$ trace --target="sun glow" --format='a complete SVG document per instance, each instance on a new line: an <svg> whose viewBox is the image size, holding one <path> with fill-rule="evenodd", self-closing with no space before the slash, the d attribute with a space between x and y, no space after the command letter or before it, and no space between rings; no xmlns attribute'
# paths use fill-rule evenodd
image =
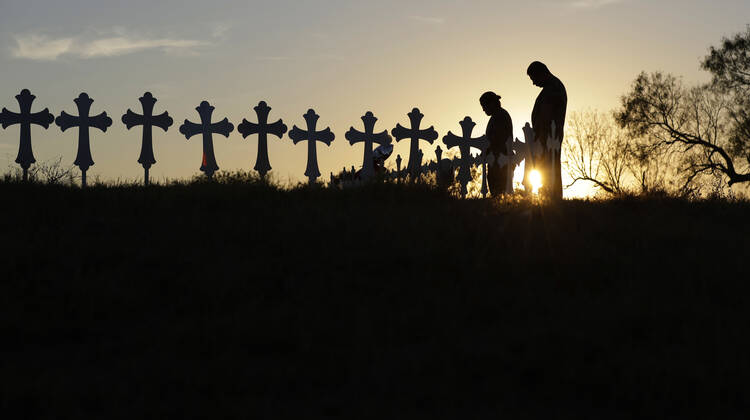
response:
<svg viewBox="0 0 750 420"><path fill-rule="evenodd" d="M539 193L539 189L543 186L541 173L537 170L532 170L529 174L529 180L532 187L532 191L535 195Z"/></svg>

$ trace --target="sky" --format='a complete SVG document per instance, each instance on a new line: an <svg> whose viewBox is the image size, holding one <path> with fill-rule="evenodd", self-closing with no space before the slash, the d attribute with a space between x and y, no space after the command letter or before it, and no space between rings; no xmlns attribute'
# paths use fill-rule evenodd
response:
<svg viewBox="0 0 750 420"><path fill-rule="evenodd" d="M15 96L25 87L37 96L33 111L48 107L55 116L62 111L77 115L73 99L85 91L93 100L92 115L105 110L115 123L106 133L92 131L91 149L95 164L89 171L89 179L132 181L142 179L143 170L137 162L141 145L141 128L127 130L120 119L128 108L141 114L138 98L149 90L157 99L155 114L167 110L176 122L166 133L154 128L154 151L157 163L151 170L151 180L187 178L199 173L202 147L200 135L187 140L177 131L184 120L200 121L195 109L203 99L215 106L214 120L228 118L236 127L244 118L257 122L253 107L263 100L272 107L269 120L283 119L287 126L306 128L302 116L311 107L320 115L318 129L330 126L336 137L330 147L318 143L319 166L325 180L330 172L362 164L363 145L350 145L343 135L352 126L362 131L361 116L371 110L378 119L375 131L390 130L398 123L408 125L407 113L418 106L424 115L423 126L434 125L440 136L434 146L422 141L426 158L434 158L434 148L448 131L460 133L459 121L469 115L477 124L475 136L483 134L488 119L477 102L483 91L496 91L513 119L515 135L521 139L538 91L524 74L529 63L540 59L566 84L569 98L568 112L613 109L640 71L664 71L683 76L686 82L697 83L709 80L698 64L711 45L719 45L721 38L744 30L750 22L750 3L746 0L645 0L407 1L313 0L299 1L95 0L0 0L0 105L17 112ZM294 145L286 134L282 140L269 136L269 154L273 177L282 182L303 181L308 149L304 144ZM75 159L78 132L55 127L31 129L36 160L47 161L61 156L69 164ZM236 130L227 138L214 136L216 158L222 170L251 170L256 159L257 135L243 139ZM18 149L18 126L0 131L0 173L11 168ZM408 139L397 143L394 154L408 160Z"/></svg>

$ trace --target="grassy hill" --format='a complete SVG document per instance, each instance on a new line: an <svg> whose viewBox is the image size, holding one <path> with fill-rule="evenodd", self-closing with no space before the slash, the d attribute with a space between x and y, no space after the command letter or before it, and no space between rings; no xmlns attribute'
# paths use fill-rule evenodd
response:
<svg viewBox="0 0 750 420"><path fill-rule="evenodd" d="M427 188L386 185L343 191L301 188L283 190L255 183L173 185L166 187L96 187L86 190L0 183L0 263L0 333L2 337L0 403L3 418L412 418L416 417L449 418L732 418L748 411L750 365L748 334L750 202L691 201L657 197L596 201L568 201L552 206L527 201L457 200Z"/></svg>

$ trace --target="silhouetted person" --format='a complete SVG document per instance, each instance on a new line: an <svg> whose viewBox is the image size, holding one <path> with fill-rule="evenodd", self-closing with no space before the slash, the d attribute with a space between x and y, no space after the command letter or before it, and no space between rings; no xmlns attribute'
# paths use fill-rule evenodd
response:
<svg viewBox="0 0 750 420"><path fill-rule="evenodd" d="M547 144L547 139L550 134L552 120L556 125L556 137L562 142L564 135L564 126L567 104L567 95L565 87L561 81L551 73L545 64L535 61L528 68L527 73L534 85L543 88L536 100L532 115L532 126L534 130L536 139L544 146L544 150L541 163L536 165L542 176L543 190L548 197L562 199L562 187L560 153L558 153L554 163L554 167L550 168L550 155L546 148ZM547 180L552 178L552 173L556 173L554 185L547 185ZM528 177L528 173L531 165L527 165L525 184Z"/></svg>
<svg viewBox="0 0 750 420"><path fill-rule="evenodd" d="M500 101L501 97L493 92L485 92L480 98L480 103L484 111L490 118L486 130L486 136L489 143L489 150L497 159L501 154L507 156L506 141L513 136L513 127L512 120L508 112L502 108ZM510 193L513 191L506 191L508 183L507 182L508 173L507 166L500 166L495 162L488 165L488 172L487 180L490 192L494 196L504 193Z"/></svg>

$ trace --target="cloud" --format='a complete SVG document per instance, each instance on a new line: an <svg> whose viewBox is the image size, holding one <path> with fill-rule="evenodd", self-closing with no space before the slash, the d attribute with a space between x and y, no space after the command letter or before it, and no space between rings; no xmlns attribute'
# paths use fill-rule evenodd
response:
<svg viewBox="0 0 750 420"><path fill-rule="evenodd" d="M419 16L410 16L410 19L416 21L424 23L433 24L444 24L446 19L441 17Z"/></svg>
<svg viewBox="0 0 750 420"><path fill-rule="evenodd" d="M189 40L171 39L167 38L163 39L131 39L124 37L112 37L92 41L81 45L79 51L73 51L85 58L117 56L124 55L146 50L155 49L160 49L166 51L188 49L208 44L199 41Z"/></svg>
<svg viewBox="0 0 750 420"><path fill-rule="evenodd" d="M624 0L575 0L577 1L570 2L569 5L574 8L585 9L593 9L602 7L622 2Z"/></svg>
<svg viewBox="0 0 750 420"><path fill-rule="evenodd" d="M117 36L102 37L97 39L85 40L80 37L51 38L43 35L31 34L29 35L15 36L16 45L12 50L12 55L17 58L44 61L52 61L64 56L69 56L86 59L90 58L120 56L148 50L161 50L168 53L173 52L179 53L188 51L196 47L209 45L205 42L193 40L166 38L157 38L153 39L132 37L123 35Z"/></svg>
<svg viewBox="0 0 750 420"><path fill-rule="evenodd" d="M73 38L50 39L44 36L38 35L23 36L15 37L16 42L16 46L13 50L13 56L17 58L23 58L35 60L54 60L71 49L74 42Z"/></svg>

